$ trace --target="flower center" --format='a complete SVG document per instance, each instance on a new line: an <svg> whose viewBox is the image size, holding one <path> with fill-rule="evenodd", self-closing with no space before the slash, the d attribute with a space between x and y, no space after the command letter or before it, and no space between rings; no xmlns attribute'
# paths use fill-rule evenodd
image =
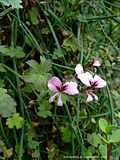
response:
<svg viewBox="0 0 120 160"><path fill-rule="evenodd" d="M90 81L91 88L95 88L98 84L98 82L96 81L94 82Z"/></svg>
<svg viewBox="0 0 120 160"><path fill-rule="evenodd" d="M65 91L67 87L67 85L62 85L61 87L57 87L58 91L61 92Z"/></svg>
<svg viewBox="0 0 120 160"><path fill-rule="evenodd" d="M57 90L60 92L62 87L60 87L56 86Z"/></svg>

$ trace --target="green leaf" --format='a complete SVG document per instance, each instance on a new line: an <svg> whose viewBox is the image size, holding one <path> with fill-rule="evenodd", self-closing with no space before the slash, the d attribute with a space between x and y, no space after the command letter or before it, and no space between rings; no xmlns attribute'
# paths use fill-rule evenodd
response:
<svg viewBox="0 0 120 160"><path fill-rule="evenodd" d="M38 62L32 59L32 60L27 61L26 63L32 68L36 70L40 67L39 66Z"/></svg>
<svg viewBox="0 0 120 160"><path fill-rule="evenodd" d="M15 48L9 47L2 45L0 47L0 52L5 56L10 56L11 58L14 57L18 58L22 58L26 55L25 54L22 48L21 47L17 47Z"/></svg>
<svg viewBox="0 0 120 160"><path fill-rule="evenodd" d="M27 146L28 148L34 150L38 148L39 147L39 143L36 139L37 135L36 137L36 132L33 127L32 129L30 125L28 128L29 128L28 132L26 132L26 136Z"/></svg>
<svg viewBox="0 0 120 160"><path fill-rule="evenodd" d="M65 54L66 54L64 50L60 48L61 49L58 48L57 50L56 48L53 54L52 59L56 59L63 58Z"/></svg>
<svg viewBox="0 0 120 160"><path fill-rule="evenodd" d="M4 88L5 84L4 83L4 79L0 78L0 88Z"/></svg>
<svg viewBox="0 0 120 160"><path fill-rule="evenodd" d="M37 115L40 117L47 118L48 116L52 116L52 114L50 110L50 105L48 101L42 101L39 105Z"/></svg>
<svg viewBox="0 0 120 160"><path fill-rule="evenodd" d="M112 90L112 96L117 107L120 108L120 104L119 106L120 102L120 95L118 91L116 90ZM118 84L118 83L117 82L117 84Z"/></svg>
<svg viewBox="0 0 120 160"><path fill-rule="evenodd" d="M6 124L9 126L7 127L11 129L15 127L17 128L15 129L19 129L22 128L24 120L19 114L20 113L15 113L11 116L13 117L9 117L6 122Z"/></svg>
<svg viewBox="0 0 120 160"><path fill-rule="evenodd" d="M6 159L12 158L11 157L13 154L13 148L9 148L9 149L5 147L3 149L3 154L5 158Z"/></svg>
<svg viewBox="0 0 120 160"><path fill-rule="evenodd" d="M3 149L5 146L4 142L0 139L0 154L3 150ZM1 137L0 136L0 138L1 138Z"/></svg>
<svg viewBox="0 0 120 160"><path fill-rule="evenodd" d="M91 133L93 134L88 134L87 137L87 141L92 145L96 147L99 145L97 144L101 144L101 140L99 135L95 133Z"/></svg>
<svg viewBox="0 0 120 160"><path fill-rule="evenodd" d="M115 143L120 142L120 129L116 129L118 130L114 130L110 136L110 140L108 140L112 143Z"/></svg>
<svg viewBox="0 0 120 160"><path fill-rule="evenodd" d="M5 118L8 117L10 117L14 112L15 114L16 110L15 105L16 107L16 102L14 100L11 96L7 94L7 90L2 88L0 88L0 115Z"/></svg>
<svg viewBox="0 0 120 160"><path fill-rule="evenodd" d="M69 36L70 37L65 38L62 45L64 49L67 49L65 50L69 52L70 51L76 52L75 51L79 48L78 45L77 40L73 34Z"/></svg>
<svg viewBox="0 0 120 160"><path fill-rule="evenodd" d="M48 160L52 160L55 159L55 160L59 160L64 159L60 157L60 152L58 146L52 141L49 142L48 151ZM58 159L58 157L59 157L59 158Z"/></svg>
<svg viewBox="0 0 120 160"><path fill-rule="evenodd" d="M42 73L40 74L44 75L51 70L51 63L48 59L47 61L44 57L41 57L40 60L41 60L40 64L36 61L35 60L31 60L27 61L27 64L32 68L29 70L32 70L36 72L37 73Z"/></svg>
<svg viewBox="0 0 120 160"><path fill-rule="evenodd" d="M41 92L45 91L47 83L47 78L48 80L47 74L45 75L41 75L40 71L39 73L37 73L31 70L29 70L29 71L24 73L23 77L26 82L33 84L33 89L37 90L38 92L41 91Z"/></svg>
<svg viewBox="0 0 120 160"><path fill-rule="evenodd" d="M37 25L39 23L38 19L39 13L37 8L36 7L32 7L28 12L28 16L30 17L31 22L33 25Z"/></svg>
<svg viewBox="0 0 120 160"><path fill-rule="evenodd" d="M40 156L39 147L35 149L32 153L32 159L39 159Z"/></svg>
<svg viewBox="0 0 120 160"><path fill-rule="evenodd" d="M22 0L0 0L0 4L1 3L6 6L12 6L12 8L18 8L16 9L22 8L22 4L21 6Z"/></svg>
<svg viewBox="0 0 120 160"><path fill-rule="evenodd" d="M49 72L51 69L51 65L50 61L46 60L42 57L41 56L41 61L40 65L37 61L33 60L29 60L27 63L30 67L26 72L25 70L23 77L26 82L33 84L34 87L32 88L35 89L38 91L43 92L48 89L46 89L48 77L50 76Z"/></svg>
<svg viewBox="0 0 120 160"><path fill-rule="evenodd" d="M60 130L63 142L67 142L66 143L70 142L72 137L72 133L70 127L68 125L60 127Z"/></svg>
<svg viewBox="0 0 120 160"><path fill-rule="evenodd" d="M4 68L2 63L0 63L0 72L4 72L2 73L6 72L6 69Z"/></svg>
<svg viewBox="0 0 120 160"><path fill-rule="evenodd" d="M65 94L62 94L61 92L61 97L63 104L66 104L69 100L69 96Z"/></svg>
<svg viewBox="0 0 120 160"><path fill-rule="evenodd" d="M100 144L99 147L99 151L102 156L102 157L106 159L107 155L107 144Z"/></svg>
<svg viewBox="0 0 120 160"><path fill-rule="evenodd" d="M40 59L41 60L40 65L40 70L41 70L43 74L45 74L51 70L52 64L51 66L51 61L50 60L46 60L45 58L41 56Z"/></svg>
<svg viewBox="0 0 120 160"><path fill-rule="evenodd" d="M31 137L31 140L29 137L28 142L28 146L30 149L34 149L38 148L39 144L39 142L35 140L34 141Z"/></svg>
<svg viewBox="0 0 120 160"><path fill-rule="evenodd" d="M39 159L40 155L39 148L39 141L35 139L37 137L35 133L35 136L33 132L35 131L33 131L34 129L33 128L28 131L30 132L27 132L27 138L26 136L27 142L27 148L31 150L33 160L34 159Z"/></svg>
<svg viewBox="0 0 120 160"><path fill-rule="evenodd" d="M106 133L107 133L107 127L109 127L109 125L107 121L105 119L101 118L99 121L99 126L102 131Z"/></svg>

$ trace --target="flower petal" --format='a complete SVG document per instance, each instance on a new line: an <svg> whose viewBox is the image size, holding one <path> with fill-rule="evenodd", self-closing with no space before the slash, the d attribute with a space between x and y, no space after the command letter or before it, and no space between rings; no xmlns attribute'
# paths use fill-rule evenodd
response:
<svg viewBox="0 0 120 160"><path fill-rule="evenodd" d="M52 103L53 102L57 103L57 106L63 106L63 103L61 98L61 94L57 93L55 94L49 98L49 102Z"/></svg>
<svg viewBox="0 0 120 160"><path fill-rule="evenodd" d="M79 74L84 73L83 66L81 64L77 64L75 68L76 75L77 74Z"/></svg>
<svg viewBox="0 0 120 160"><path fill-rule="evenodd" d="M91 94L88 94L86 102L90 102L93 101L93 98Z"/></svg>
<svg viewBox="0 0 120 160"><path fill-rule="evenodd" d="M86 72L78 75L78 79L80 79L82 83L86 85L88 87L92 86L91 85L90 83L91 79L93 79L92 73L91 75L89 72Z"/></svg>
<svg viewBox="0 0 120 160"><path fill-rule="evenodd" d="M55 92L59 92L59 90L62 86L62 83L58 77L52 77L48 82L48 87L51 91Z"/></svg>
<svg viewBox="0 0 120 160"><path fill-rule="evenodd" d="M99 60L95 59L93 59L92 64L93 67L100 67L101 66L101 62Z"/></svg>
<svg viewBox="0 0 120 160"><path fill-rule="evenodd" d="M88 95L86 102L90 102L94 100L98 100L97 94L96 96L94 93L91 93L89 94Z"/></svg>
<svg viewBox="0 0 120 160"><path fill-rule="evenodd" d="M55 94L49 98L49 103L51 103L55 101L56 96L58 96L58 93Z"/></svg>
<svg viewBox="0 0 120 160"><path fill-rule="evenodd" d="M61 93L58 98L57 106L58 105L59 106L63 106L63 103L61 97Z"/></svg>
<svg viewBox="0 0 120 160"><path fill-rule="evenodd" d="M63 88L65 88L63 92L68 94L69 95L74 95L79 93L79 90L78 92L77 86L78 86L76 82L71 82L73 81L69 82L66 82L63 86Z"/></svg>
<svg viewBox="0 0 120 160"><path fill-rule="evenodd" d="M96 82L96 84L95 88L102 88L106 86L106 81L102 79L102 78L97 75L95 75L93 79L94 82Z"/></svg>

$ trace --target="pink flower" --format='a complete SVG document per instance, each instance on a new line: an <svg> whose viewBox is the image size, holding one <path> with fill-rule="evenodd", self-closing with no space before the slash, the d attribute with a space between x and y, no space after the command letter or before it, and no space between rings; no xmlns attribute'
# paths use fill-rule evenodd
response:
<svg viewBox="0 0 120 160"><path fill-rule="evenodd" d="M63 105L61 97L61 94L59 93L64 93L70 95L75 95L79 93L78 89L77 88L78 84L77 86L77 83L70 81L72 82L67 82L63 84L62 83L58 77L52 77L48 82L48 87L51 91L55 93L52 97L50 97L49 101L51 102L55 102L55 100L57 101L57 105L60 106L62 106Z"/></svg>
<svg viewBox="0 0 120 160"><path fill-rule="evenodd" d="M97 94L96 96L93 92L93 91L98 88L102 88L106 86L106 81L102 79L102 78L97 75L94 75L94 77L91 73L87 72L84 72L83 68L81 64L77 64L75 68L75 71L77 75L77 77L83 84L87 86L87 96L88 96L86 101L89 102L94 100L98 100Z"/></svg>
<svg viewBox="0 0 120 160"><path fill-rule="evenodd" d="M82 83L86 85L88 87L93 89L98 88L102 88L106 86L106 81L102 79L102 78L97 75L94 75L94 76L90 73L88 72L86 72L78 75L78 79L80 79Z"/></svg>
<svg viewBox="0 0 120 160"><path fill-rule="evenodd" d="M102 88L106 86L106 81L102 79L102 78L97 75L94 75L94 76L88 72L84 72L86 73L79 74L78 77L81 81L83 84L87 86L87 96L88 96L86 101L89 102L94 100L98 100L97 94L96 96L93 92L93 91L98 88Z"/></svg>
<svg viewBox="0 0 120 160"><path fill-rule="evenodd" d="M77 75L80 74L84 73L83 66L81 64L77 64L75 68L75 71Z"/></svg>
<svg viewBox="0 0 120 160"><path fill-rule="evenodd" d="M93 59L92 64L93 67L100 67L101 66L101 62L99 60L95 59Z"/></svg>

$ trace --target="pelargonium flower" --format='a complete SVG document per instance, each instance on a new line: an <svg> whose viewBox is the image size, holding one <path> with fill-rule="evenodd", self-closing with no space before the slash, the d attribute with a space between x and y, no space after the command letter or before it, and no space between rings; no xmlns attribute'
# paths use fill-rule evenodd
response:
<svg viewBox="0 0 120 160"><path fill-rule="evenodd" d="M51 91L55 93L51 98L50 96L49 102L51 103L57 101L57 105L60 106L64 105L63 104L61 97L61 93L64 93L70 95L75 95L79 93L78 88L77 90L77 86L78 86L76 82L71 82L73 81L67 82L63 84L62 83L59 78L54 76L54 77L51 78L48 82L48 87Z"/></svg>
<svg viewBox="0 0 120 160"><path fill-rule="evenodd" d="M101 62L97 59L93 59L92 62L92 66L95 67L100 67L101 66Z"/></svg>
<svg viewBox="0 0 120 160"><path fill-rule="evenodd" d="M75 68L75 71L77 75L84 73L83 66L81 64L77 64Z"/></svg>
<svg viewBox="0 0 120 160"><path fill-rule="evenodd" d="M87 86L87 96L88 96L86 101L89 102L94 100L98 100L98 99L97 95L93 93L94 90L98 88L102 88L106 86L106 81L102 79L102 78L97 75L94 75L94 76L88 72L87 72L83 74L78 76L78 77L81 81L81 82Z"/></svg>
<svg viewBox="0 0 120 160"><path fill-rule="evenodd" d="M96 88L102 88L106 86L106 81L102 79L102 78L97 75L94 75L94 76L90 73L88 72L84 72L86 73L78 74L77 78L78 76L78 80L79 78L83 84L84 84L89 88L95 89Z"/></svg>
<svg viewBox="0 0 120 160"><path fill-rule="evenodd" d="M100 76L96 75L93 76L92 74L88 72L84 72L83 68L81 64L77 64L75 68L75 71L77 75L77 77L83 84L87 86L87 96L88 96L86 101L89 102L93 100L98 100L97 94L96 96L93 92L95 89L102 88L106 86L106 81L101 78Z"/></svg>

